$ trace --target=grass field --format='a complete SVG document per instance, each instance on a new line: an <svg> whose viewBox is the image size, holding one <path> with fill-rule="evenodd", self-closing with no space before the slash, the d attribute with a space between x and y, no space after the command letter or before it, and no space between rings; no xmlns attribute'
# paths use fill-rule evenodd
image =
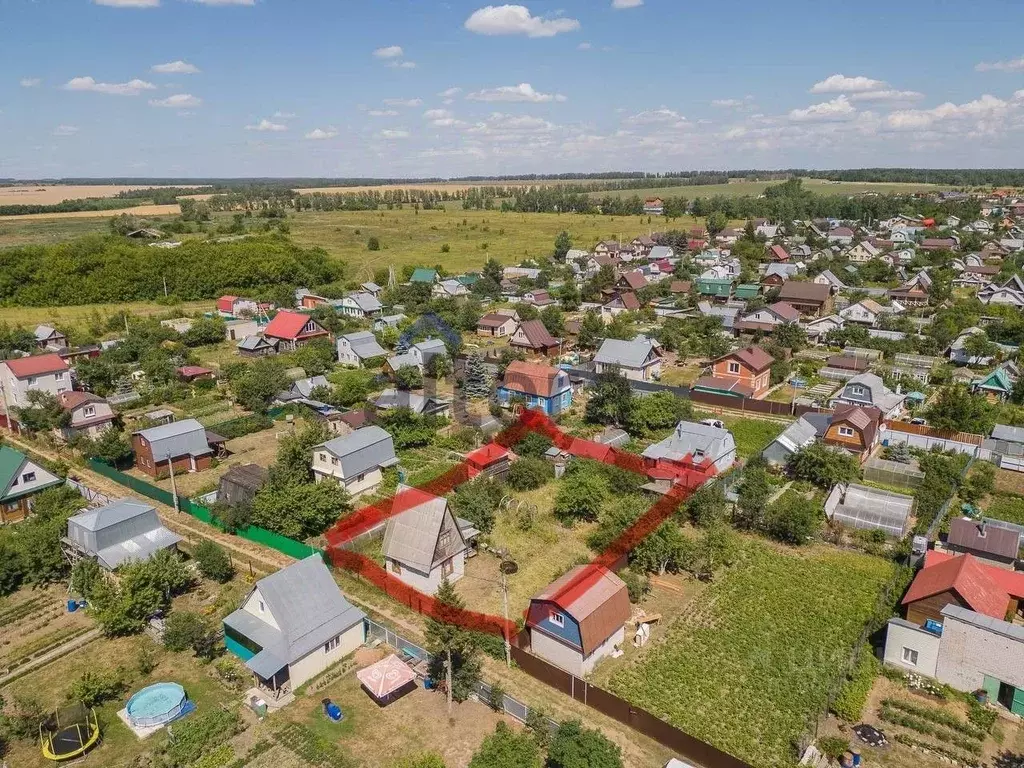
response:
<svg viewBox="0 0 1024 768"><path fill-rule="evenodd" d="M824 708L826 697L875 605L880 590L892 573L892 564L878 558L826 549L796 554L753 541L746 542L740 560L695 599L690 611L635 663L613 677L611 689L619 695L759 768L774 768L793 765L791 742L800 735L808 721Z"/></svg>
<svg viewBox="0 0 1024 768"><path fill-rule="evenodd" d="M722 195L733 197L746 196L757 196L763 193L766 187L783 183L783 181L749 181L736 179L725 184L605 191L590 193L595 197L611 196L622 197L684 197L689 199ZM853 195L867 193L885 194L892 193L908 193L944 189L939 185L916 183L844 182L832 182L820 179L805 179L803 185L805 189L819 194Z"/></svg>
<svg viewBox="0 0 1024 768"><path fill-rule="evenodd" d="M786 428L787 424L781 422L734 416L707 413L697 410L695 414L695 419L714 418L722 420L733 435L739 457L745 459L759 453Z"/></svg>
<svg viewBox="0 0 1024 768"><path fill-rule="evenodd" d="M172 306L158 304L154 302L138 302L97 304L57 307L0 307L0 323L30 327L43 322L65 325L76 325L98 318L102 319L121 311L126 311L134 315L149 316L169 314L176 315L210 311L214 308L214 300L186 302Z"/></svg>
<svg viewBox="0 0 1024 768"><path fill-rule="evenodd" d="M95 233L106 233L110 231L107 219L85 218L55 218L49 217L44 219L20 216L0 218L0 248L14 246L56 244L73 238Z"/></svg>
<svg viewBox="0 0 1024 768"><path fill-rule="evenodd" d="M652 230L645 217L616 217L592 215L535 213L529 214L494 211L465 211L449 203L449 210L416 211L411 209L357 212L301 212L288 218L292 239L303 245L319 246L350 264L349 278L370 278L374 270L394 265L398 269L407 264L441 265L451 273L479 268L490 256L508 265L551 254L555 237L563 230L568 231L576 247L590 248L603 238L628 240ZM378 237L381 251L367 251L367 241L370 236ZM673 228L683 228L695 223L696 218L673 220ZM451 252L441 253L441 246L448 243Z"/></svg>
<svg viewBox="0 0 1024 768"><path fill-rule="evenodd" d="M986 517L1013 523L1024 526L1024 498L1001 494L989 496L985 506L984 513Z"/></svg>

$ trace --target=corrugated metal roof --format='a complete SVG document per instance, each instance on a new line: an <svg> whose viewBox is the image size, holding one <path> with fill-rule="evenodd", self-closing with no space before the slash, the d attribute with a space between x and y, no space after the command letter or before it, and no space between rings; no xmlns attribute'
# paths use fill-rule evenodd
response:
<svg viewBox="0 0 1024 768"><path fill-rule="evenodd" d="M417 489L404 487L400 489L399 495L404 495L413 506L388 520L384 536L382 551L385 557L410 565L425 574L429 573L433 564L439 536L446 517L451 518L447 500ZM450 554L454 554L465 549L465 544L452 517L452 524L460 539Z"/></svg>
<svg viewBox="0 0 1024 768"><path fill-rule="evenodd" d="M314 448L314 451L324 450L339 459L344 479L350 478L381 466L389 466L397 461L391 435L379 426L368 426L357 430L346 436L333 439Z"/></svg>
<svg viewBox="0 0 1024 768"><path fill-rule="evenodd" d="M648 447L642 454L646 458L658 459L662 458L679 461L698 451L703 453L703 457L715 462L730 452L735 450L735 444L732 434L728 430L694 422L680 421L672 434L663 440Z"/></svg>
<svg viewBox="0 0 1024 768"><path fill-rule="evenodd" d="M168 458L188 455L195 456L202 456L213 452L207 440L206 431L202 424L196 419L186 419L179 421L153 427L135 432L149 442L154 460L162 461Z"/></svg>
<svg viewBox="0 0 1024 768"><path fill-rule="evenodd" d="M574 568L552 583L533 599L534 601L551 602L578 622L580 628L582 650L585 656L600 645L629 619L631 612L626 585L615 573L603 567L588 564Z"/></svg>
<svg viewBox="0 0 1024 768"><path fill-rule="evenodd" d="M641 368L654 347L653 343L648 340L641 341L636 339L629 341L614 339L605 339L595 356L594 361L605 365L616 365L628 368Z"/></svg>
<svg viewBox="0 0 1024 768"><path fill-rule="evenodd" d="M131 497L125 497L103 506L86 510L72 517L69 521L89 531L98 531L116 525L140 515L155 511L155 506Z"/></svg>
<svg viewBox="0 0 1024 768"><path fill-rule="evenodd" d="M993 427L991 435L993 439L1006 441L1012 443L1019 443L1024 444L1024 428L998 424Z"/></svg>

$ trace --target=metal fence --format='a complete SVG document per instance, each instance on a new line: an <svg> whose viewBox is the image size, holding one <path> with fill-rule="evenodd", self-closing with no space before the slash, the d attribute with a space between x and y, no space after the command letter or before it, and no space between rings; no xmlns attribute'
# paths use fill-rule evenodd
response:
<svg viewBox="0 0 1024 768"><path fill-rule="evenodd" d="M404 654L421 661L430 661L431 657L428 651L390 628L371 619L365 619L367 630L367 640L378 640ZM530 710L526 704L504 693L502 704L502 709L504 713L523 723L527 722ZM492 699L493 685L479 680L475 685L474 693L481 702L493 706ZM553 732L558 726L558 722L547 718L549 729Z"/></svg>

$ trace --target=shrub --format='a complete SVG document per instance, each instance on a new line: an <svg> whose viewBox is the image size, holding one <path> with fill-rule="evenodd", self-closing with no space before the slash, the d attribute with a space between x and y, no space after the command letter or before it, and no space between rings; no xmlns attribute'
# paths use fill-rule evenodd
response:
<svg viewBox="0 0 1024 768"><path fill-rule="evenodd" d="M210 750L231 738L239 727L239 717L236 712L212 708L197 713L175 724L174 731L175 739L166 746L167 754L173 766L183 766L194 762L199 759L204 752Z"/></svg>
<svg viewBox="0 0 1024 768"><path fill-rule="evenodd" d="M191 649L199 655L207 647L211 633L210 629L205 619L201 615L188 611L172 613L166 620L163 638L164 645L169 650L178 652Z"/></svg>
<svg viewBox="0 0 1024 768"><path fill-rule="evenodd" d="M540 487L553 477L553 469L550 463L542 459L530 457L522 457L511 464L506 480L507 484L515 490L522 491L532 490Z"/></svg>
<svg viewBox="0 0 1024 768"><path fill-rule="evenodd" d="M92 707L119 696L126 687L126 672L121 666L114 670L107 672L97 670L87 672L72 684L70 693L73 700L81 701L86 707Z"/></svg>
<svg viewBox="0 0 1024 768"><path fill-rule="evenodd" d="M469 768L541 768L542 764L539 746L528 734L511 729L505 722L499 722L493 734L487 736L469 763Z"/></svg>
<svg viewBox="0 0 1024 768"><path fill-rule="evenodd" d="M591 473L575 473L567 476L555 499L554 514L563 524L570 525L577 519L596 520L599 514L606 495L606 483L602 477Z"/></svg>
<svg viewBox="0 0 1024 768"><path fill-rule="evenodd" d="M193 550L193 556L201 573L205 577L224 584L233 576L234 570L230 557L224 549L212 541L204 540Z"/></svg>
<svg viewBox="0 0 1024 768"><path fill-rule="evenodd" d="M253 414L210 425L207 429L227 439L233 439L274 427L274 421L269 417L262 414Z"/></svg>
<svg viewBox="0 0 1024 768"><path fill-rule="evenodd" d="M612 742L599 731L582 727L580 720L562 722L553 738L548 750L547 768L622 768L621 748Z"/></svg>
<svg viewBox="0 0 1024 768"><path fill-rule="evenodd" d="M498 684L496 683L491 685L489 700L488 702L490 706L494 711L499 712L503 711L504 707L505 690Z"/></svg>
<svg viewBox="0 0 1024 768"><path fill-rule="evenodd" d="M630 569L624 569L618 574L627 587L630 602L635 603L639 603L650 590L650 582L646 574L638 573Z"/></svg>
<svg viewBox="0 0 1024 768"><path fill-rule="evenodd" d="M381 247L379 239L375 236L371 236L367 242L367 249L370 251L379 251Z"/></svg>
<svg viewBox="0 0 1024 768"><path fill-rule="evenodd" d="M858 722L875 679L880 671L881 665L870 649L866 648L862 652L852 672L844 682L832 707L832 711L839 717L849 722Z"/></svg>

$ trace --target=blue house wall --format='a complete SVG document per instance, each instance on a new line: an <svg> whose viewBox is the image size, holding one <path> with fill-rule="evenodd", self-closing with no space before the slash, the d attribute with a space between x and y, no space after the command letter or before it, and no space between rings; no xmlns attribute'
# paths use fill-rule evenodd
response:
<svg viewBox="0 0 1024 768"><path fill-rule="evenodd" d="M533 600L530 607L527 624L531 627L535 627L548 634L563 640L577 649L582 648L582 640L579 626L577 621L554 604L547 601ZM559 613L564 617L564 626L559 626L549 619L552 611Z"/></svg>
<svg viewBox="0 0 1024 768"><path fill-rule="evenodd" d="M514 398L522 398L528 408L538 408L548 415L557 415L571 406L572 398L572 392L571 387L549 398L527 394L514 390L509 390L503 387L499 387L496 392L499 404L506 405Z"/></svg>

